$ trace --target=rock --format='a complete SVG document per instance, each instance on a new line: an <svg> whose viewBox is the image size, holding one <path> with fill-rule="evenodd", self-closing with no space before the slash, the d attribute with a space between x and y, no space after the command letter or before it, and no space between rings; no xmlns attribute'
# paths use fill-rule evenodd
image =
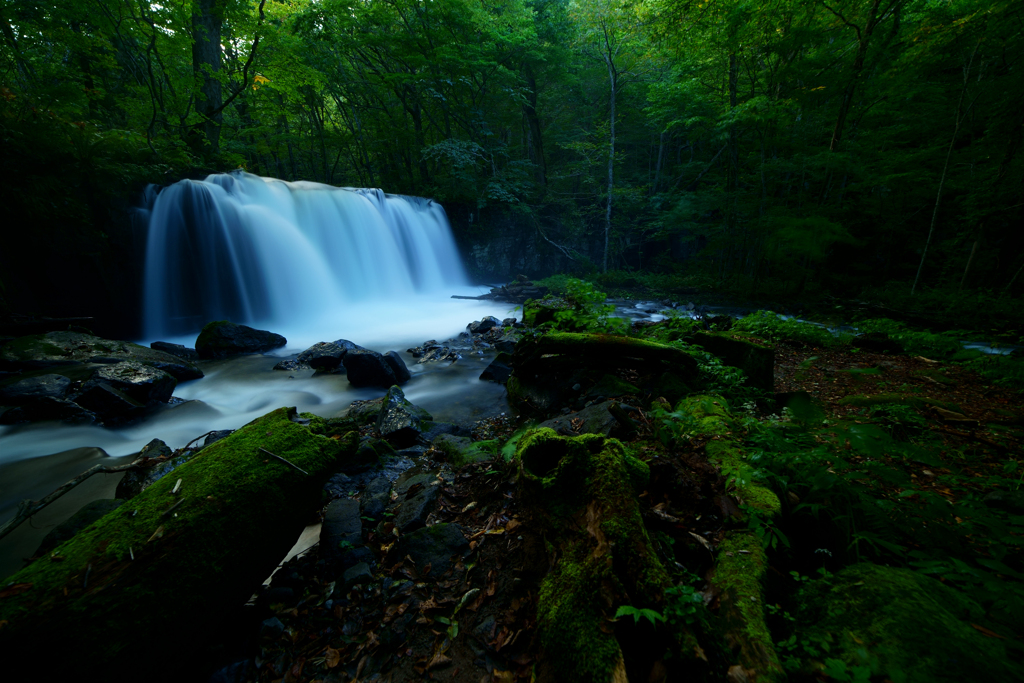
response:
<svg viewBox="0 0 1024 683"><path fill-rule="evenodd" d="M124 501L111 499L102 499L92 501L81 508L67 520L53 528L42 540L34 555L38 557L43 556L104 516L122 505Z"/></svg>
<svg viewBox="0 0 1024 683"><path fill-rule="evenodd" d="M517 318L513 317L503 319L501 323L502 327L513 327L517 322Z"/></svg>
<svg viewBox="0 0 1024 683"><path fill-rule="evenodd" d="M86 388L74 398L75 403L94 414L104 421L119 421L131 420L142 416L145 412L145 405L105 383L96 383Z"/></svg>
<svg viewBox="0 0 1024 683"><path fill-rule="evenodd" d="M453 523L442 523L416 530L402 536L398 543L398 556L403 558L407 555L411 557L418 572L434 579L441 577L453 567L452 557L462 557L469 549L468 543L462 532L462 527ZM429 573L426 571L429 564Z"/></svg>
<svg viewBox="0 0 1024 683"><path fill-rule="evenodd" d="M393 521L401 533L406 533L424 526L429 516L436 508L440 493L440 486L428 484L417 491L400 505Z"/></svg>
<svg viewBox="0 0 1024 683"><path fill-rule="evenodd" d="M67 394L72 382L66 377L55 374L47 374L31 377L0 387L0 404L19 405L35 399L44 398L63 399Z"/></svg>
<svg viewBox="0 0 1024 683"><path fill-rule="evenodd" d="M989 507L1000 509L1013 514L1020 515L1024 515L1024 491L1018 490L1010 491L998 490L994 490L986 494L982 499L982 503Z"/></svg>
<svg viewBox="0 0 1024 683"><path fill-rule="evenodd" d="M357 565L363 563L371 567L377 562L372 551L367 546L359 546L346 552L342 556L340 566L340 570L344 572Z"/></svg>
<svg viewBox="0 0 1024 683"><path fill-rule="evenodd" d="M188 361L193 362L199 358L197 351L193 348L184 347L184 345L158 341L149 344L151 349L157 350Z"/></svg>
<svg viewBox="0 0 1024 683"><path fill-rule="evenodd" d="M376 522L383 518L383 513L390 502L391 482L385 475L370 481L364 489L360 497L360 516L371 518Z"/></svg>
<svg viewBox="0 0 1024 683"><path fill-rule="evenodd" d="M320 557L330 563L339 564L344 554L357 546L362 545L362 521L360 517L360 503L355 499L341 498L331 502L326 510L320 536Z"/></svg>
<svg viewBox="0 0 1024 683"><path fill-rule="evenodd" d="M285 627L283 623L276 617L271 617L262 622L260 630L260 639L275 640L283 634Z"/></svg>
<svg viewBox="0 0 1024 683"><path fill-rule="evenodd" d="M395 450L386 442L380 439L366 438L359 445L356 451L341 463L340 470L347 475L352 475L378 467L382 456L393 455Z"/></svg>
<svg viewBox="0 0 1024 683"><path fill-rule="evenodd" d="M417 364L423 364L431 362L443 362L441 361L455 362L462 357L457 351L445 346L436 346L425 350L417 360Z"/></svg>
<svg viewBox="0 0 1024 683"><path fill-rule="evenodd" d="M183 455L171 460L172 451L161 439L153 439L137 453L132 461L132 465L149 465L146 469L127 471L116 488L115 495L118 499L128 500L136 496L177 467L188 461L192 454ZM163 462L151 463L150 461L157 458L166 458Z"/></svg>
<svg viewBox="0 0 1024 683"><path fill-rule="evenodd" d="M381 436L390 443L400 448L414 444L418 436L428 427L424 423L433 419L430 414L409 402L402 391L398 386L392 386L385 395L382 408L377 419L377 429Z"/></svg>
<svg viewBox="0 0 1024 683"><path fill-rule="evenodd" d="M271 332L257 329L227 321L215 321L205 325L196 341L196 349L200 358L206 359L223 358L236 355L260 353L284 346L287 342L284 336Z"/></svg>
<svg viewBox="0 0 1024 683"><path fill-rule="evenodd" d="M457 436L468 437L472 436L472 429L451 423L441 422L430 422L428 428L421 433L418 440L420 444L427 445L432 444L435 438L443 434L449 434Z"/></svg>
<svg viewBox="0 0 1024 683"><path fill-rule="evenodd" d="M236 430L217 430L208 434L203 441L203 448L207 447L228 436Z"/></svg>
<svg viewBox="0 0 1024 683"><path fill-rule="evenodd" d="M345 416L360 425L375 423L383 405L384 397L363 401L353 401L350 405Z"/></svg>
<svg viewBox="0 0 1024 683"><path fill-rule="evenodd" d="M355 387L366 387L370 386L385 387L396 385L397 377L389 364L379 352L363 349L359 349L345 354L342 361L347 372L349 382Z"/></svg>
<svg viewBox="0 0 1024 683"><path fill-rule="evenodd" d="M460 467L471 463L488 461L495 457L496 452L500 450L500 443L496 441L485 441L473 442L467 437L445 434L435 438L432 442L434 448L444 453L446 459L454 467Z"/></svg>
<svg viewBox="0 0 1024 683"><path fill-rule="evenodd" d="M397 352L392 350L384 354L384 359L391 368L396 378L398 384L403 384L407 382L411 379L411 374L404 361Z"/></svg>
<svg viewBox="0 0 1024 683"><path fill-rule="evenodd" d="M407 471L400 475L394 486L394 491L398 498L404 499L410 491L414 494L418 490L423 487L432 486L436 483L437 477L437 471L423 472L418 468L414 468Z"/></svg>
<svg viewBox="0 0 1024 683"><path fill-rule="evenodd" d="M88 381L83 384L82 394L99 385L106 385L126 395L138 403L145 405L159 402L166 403L172 395L178 381L169 374L161 370L132 361L125 361L98 369ZM77 398L76 402L81 403Z"/></svg>
<svg viewBox="0 0 1024 683"><path fill-rule="evenodd" d="M302 366L297 360L291 359L289 360L283 360L274 365L272 369L280 371L296 371L304 368Z"/></svg>
<svg viewBox="0 0 1024 683"><path fill-rule="evenodd" d="M457 436L450 434L440 434L431 441L431 445L435 448L441 451L450 458L457 457L471 446L472 442L471 438L463 436Z"/></svg>
<svg viewBox="0 0 1024 683"><path fill-rule="evenodd" d="M741 369L746 376L748 384L765 392L770 393L774 391L774 352L772 348L744 339L737 338L726 333L707 333L699 332L686 339L717 357L725 364Z"/></svg>
<svg viewBox="0 0 1024 683"><path fill-rule="evenodd" d="M496 357L480 375L478 379L504 384L512 372L512 357L509 353L503 352Z"/></svg>
<svg viewBox="0 0 1024 683"><path fill-rule="evenodd" d="M599 434L607 437L616 429L618 422L608 409L614 401L607 401L589 406L575 413L554 418L541 423L538 427L547 427L564 436L573 436L579 434ZM579 425L578 432L574 427L574 422Z"/></svg>
<svg viewBox="0 0 1024 683"><path fill-rule="evenodd" d="M481 320L470 323L467 328L471 334L479 334L484 333L496 327L500 327L502 322L493 316L486 316Z"/></svg>
<svg viewBox="0 0 1024 683"><path fill-rule="evenodd" d="M343 357L347 354L348 349L330 342L319 342L304 351L297 357L296 361L300 366L305 365L318 370L333 370L341 366Z"/></svg>
<svg viewBox="0 0 1024 683"><path fill-rule="evenodd" d="M0 424L15 424L23 422L34 422L56 420L74 424L90 424L98 421L99 417L91 411L69 400L52 398L39 398L31 401L22 406L13 408L0 414Z"/></svg>
<svg viewBox="0 0 1024 683"><path fill-rule="evenodd" d="M359 563L344 572L343 578L344 590L347 591L356 586L371 583L373 582L373 575L371 570L367 563Z"/></svg>
<svg viewBox="0 0 1024 683"><path fill-rule="evenodd" d="M49 333L18 338L0 347L0 370L27 370L45 367L66 368L69 373L78 371L74 366L82 366L98 359L106 363L112 360L123 361L135 361L166 372L179 381L203 378L203 372L192 362L161 351L126 342L103 339L87 333L66 331ZM81 377L65 375L74 380ZM55 374L66 374L59 369Z"/></svg>

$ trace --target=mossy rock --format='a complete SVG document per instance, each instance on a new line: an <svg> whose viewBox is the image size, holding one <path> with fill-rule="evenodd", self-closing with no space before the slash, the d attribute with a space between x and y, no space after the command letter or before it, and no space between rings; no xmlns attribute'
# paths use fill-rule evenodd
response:
<svg viewBox="0 0 1024 683"><path fill-rule="evenodd" d="M284 346L288 341L281 335L224 320L211 322L205 325L196 340L195 347L200 358L206 359L223 358L243 354L260 353Z"/></svg>
<svg viewBox="0 0 1024 683"><path fill-rule="evenodd" d="M1024 668L1008 659L1007 650L1000 639L986 636L972 625L984 621L984 610L975 603L934 579L909 570L862 563L847 568L830 578L813 582L799 594L800 608L796 615L798 641L831 643L831 657L841 660L849 671L858 667L870 669L872 676L884 677L896 683L922 683L976 681L1024 681Z"/></svg>
<svg viewBox="0 0 1024 683"><path fill-rule="evenodd" d="M539 300L529 299L523 304L523 323L529 327L536 327L555 320L555 313L561 310L567 310L571 308L570 304L562 299L552 298Z"/></svg>
<svg viewBox="0 0 1024 683"><path fill-rule="evenodd" d="M83 372L82 366L95 368L90 359L103 359L103 363L109 363L111 358L121 361L135 361L170 374L179 382L203 377L202 371L193 363L167 353L127 342L105 339L86 333L65 331L20 337L0 346L0 368L5 368L30 371L48 368L45 372L60 374L74 381L85 380L93 371ZM29 373L17 378L21 379L35 373Z"/></svg>
<svg viewBox="0 0 1024 683"><path fill-rule="evenodd" d="M193 644L215 634L223 615L243 604L289 549L320 502L320 488L340 458L356 448L355 433L336 439L315 435L298 420L295 410L281 407L216 442L133 499L3 582L20 588L0 600L0 650L21 652L26 658L46 658L49 676L68 669L85 678L87 672L130 671L132 666L150 664L151 646L171 633L188 633ZM61 658L52 657L53 643L60 643ZM290 465L270 456L267 451L290 461Z"/></svg>
<svg viewBox="0 0 1024 683"><path fill-rule="evenodd" d="M743 371L749 385L768 393L774 391L774 350L770 347L728 332L716 333L697 332L685 340L700 347L718 358L726 365L735 367Z"/></svg>
<svg viewBox="0 0 1024 683"><path fill-rule="evenodd" d="M641 390L637 387L613 375L605 374L597 382L597 383L586 392L586 397L597 399L621 397L627 395L631 395L635 396L640 394Z"/></svg>

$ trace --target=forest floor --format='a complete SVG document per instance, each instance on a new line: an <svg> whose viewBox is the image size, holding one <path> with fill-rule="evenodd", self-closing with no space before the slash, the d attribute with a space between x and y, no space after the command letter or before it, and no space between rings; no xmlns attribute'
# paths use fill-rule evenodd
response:
<svg viewBox="0 0 1024 683"><path fill-rule="evenodd" d="M782 400L804 392L812 399L779 417L749 407L751 419L792 425L796 451L821 444L836 455L822 464L870 501L898 501L906 511L887 533L843 536L842 515L809 525L799 514L799 504L814 505L815 490L790 472L779 531L784 544L771 543L769 595L779 615L794 593L789 576L805 582L814 570L826 573L858 560L896 558L967 592L987 608L989 620L972 627L1020 654L1022 634L985 603L992 580L1017 584L1022 537L1019 517L993 541L961 516L960 501L977 501L994 491L1019 489L1024 417L1019 392L992 384L970 369L912 354L875 353L843 344L828 348L801 342L775 342L775 391ZM345 592L335 577L318 575L316 548L288 562L273 584L291 586L293 599L249 609L240 641L217 656L237 663L218 672L212 681L388 681L431 680L473 683L542 680L537 665L544 655L536 631L538 586L549 569L542 536L533 527L531 511L521 506L513 465L497 460L454 468L432 449L421 469L437 473L443 491L428 523L457 522L469 539L469 553L442 577L417 571L410 558L394 555L394 538L369 525L363 528L379 562L372 583ZM705 440L694 438L667 448L657 437L656 417L642 411L639 430L628 443L651 467L651 485L639 498L651 537L676 545L661 558L691 575L705 576L735 509L726 476L706 461ZM951 556L907 519L964 529L956 543L969 545L958 557L980 557L993 574L973 579ZM479 424L474 439L508 438L522 425L503 418ZM770 620L777 641L791 634L793 625L778 619ZM725 680L727 664L711 656L712 680ZM701 585L706 605L713 615L719 601L708 584ZM938 520L929 502L937 495L950 504ZM819 672L807 680L841 680ZM765 464L765 480L780 476ZM665 680L653 667L650 680ZM231 659L244 651L249 659Z"/></svg>

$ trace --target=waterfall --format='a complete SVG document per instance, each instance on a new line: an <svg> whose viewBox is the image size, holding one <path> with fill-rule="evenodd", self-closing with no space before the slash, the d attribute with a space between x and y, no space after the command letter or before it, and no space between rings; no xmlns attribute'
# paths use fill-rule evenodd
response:
<svg viewBox="0 0 1024 683"><path fill-rule="evenodd" d="M342 314L352 304L401 299L467 285L467 279L443 208L431 200L386 194L376 189L344 189L308 182L288 182L237 172L211 175L202 181L181 181L149 195L150 203L145 265L143 333L152 339L196 332L207 322L220 319L284 329L314 317Z"/></svg>

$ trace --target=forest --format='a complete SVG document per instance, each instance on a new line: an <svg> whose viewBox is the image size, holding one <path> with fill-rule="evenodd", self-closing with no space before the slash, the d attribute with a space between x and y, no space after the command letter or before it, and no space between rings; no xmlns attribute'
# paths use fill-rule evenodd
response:
<svg viewBox="0 0 1024 683"><path fill-rule="evenodd" d="M1002 0L0 0L0 663L32 658L52 676L108 676L108 680L530 682L911 683L1024 680L1024 149L1024 2Z"/></svg>
<svg viewBox="0 0 1024 683"><path fill-rule="evenodd" d="M445 205L457 234L479 242L499 228L556 256L544 261L550 271L665 273L765 297L920 293L1020 295L1024 250L1021 236L1024 114L1020 7L1012 1L735 2L731 1L551 2L247 2L211 1L162 4L130 2L7 3L3 8L3 205L32 230L9 231L3 278L6 304L63 299L34 282L33 273L52 268L52 242L82 241L65 261L108 258L123 247L110 224L111 208L131 202L146 184L241 167L261 175L431 197Z"/></svg>

